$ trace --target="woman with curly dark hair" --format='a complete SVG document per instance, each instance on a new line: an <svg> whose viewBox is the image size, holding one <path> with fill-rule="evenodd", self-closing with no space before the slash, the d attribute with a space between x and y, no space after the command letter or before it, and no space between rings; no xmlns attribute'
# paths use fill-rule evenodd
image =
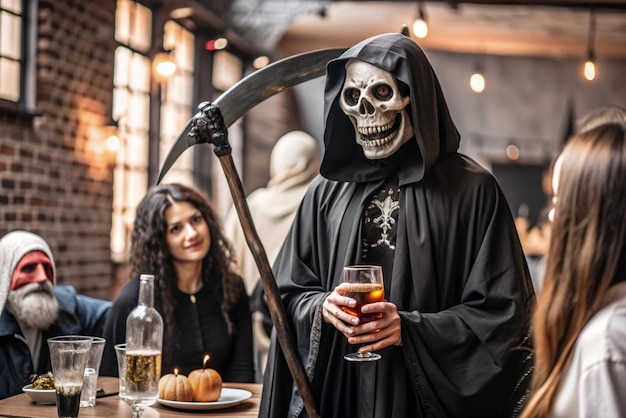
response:
<svg viewBox="0 0 626 418"><path fill-rule="evenodd" d="M140 274L155 274L155 306L164 319L164 332L162 374L172 373L175 367L182 375L201 367L204 355L209 353L210 359L206 366L218 370L224 381L252 382L254 378L251 320L249 301L242 278L231 271L232 251L221 230L217 215L206 198L193 188L177 184L167 184L152 188L139 204L131 239L131 281L121 292L115 301L105 327L104 336L107 341L100 374L117 376L117 368L114 345L125 342L126 317L137 304Z"/></svg>

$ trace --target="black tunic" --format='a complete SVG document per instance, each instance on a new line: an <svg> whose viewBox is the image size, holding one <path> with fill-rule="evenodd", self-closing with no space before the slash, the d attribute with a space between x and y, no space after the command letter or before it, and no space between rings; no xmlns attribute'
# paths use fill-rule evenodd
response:
<svg viewBox="0 0 626 418"><path fill-rule="evenodd" d="M504 409L526 369L519 364L528 354L516 349L527 335L530 308L535 296L509 207L494 177L474 161L456 152L459 140L434 73L418 45L402 35L386 34L363 41L327 66L325 154L321 174L310 186L274 267L276 278L295 335L297 351L308 376L319 413L323 417L506 417ZM398 210L392 273L385 272L385 298L397 306L401 319L402 345L384 348L381 361L367 364L346 362L343 355L356 349L334 327L323 322L321 312L323 301L341 280L342 267L362 261L363 228L362 215L372 196L391 175L398 175ZM355 141L353 127L337 105L346 59L357 57L384 68L411 88L413 125L416 139L408 141L396 154L385 160L366 160ZM274 335L265 376L260 417L302 416L307 415ZM371 259L366 264L383 264Z"/></svg>

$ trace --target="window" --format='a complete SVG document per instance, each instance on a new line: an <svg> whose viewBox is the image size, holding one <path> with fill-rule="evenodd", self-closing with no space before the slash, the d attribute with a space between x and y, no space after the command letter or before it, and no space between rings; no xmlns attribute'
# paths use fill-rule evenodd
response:
<svg viewBox="0 0 626 418"><path fill-rule="evenodd" d="M194 52L195 38L193 34L175 22L170 21L165 24L163 44L165 49L170 51L176 65L176 72L171 78L163 82L161 94L160 149L159 153L160 159L159 166L161 166L179 133L186 125L193 115L193 74L195 56ZM193 186L193 175L194 149L190 148L184 152L170 169L164 178L163 183L177 182Z"/></svg>
<svg viewBox="0 0 626 418"><path fill-rule="evenodd" d="M130 247L130 237L137 205L147 191L150 100L150 86L151 64L148 55L151 43L152 10L132 1L119 0L117 4L115 38L121 45L116 49L115 60L113 106L112 116L118 121L120 145L116 159L113 185L114 189L111 240L112 259L116 262L125 262L128 258Z"/></svg>
<svg viewBox="0 0 626 418"><path fill-rule="evenodd" d="M34 109L35 66L35 44L37 4L37 0L0 0L0 104L6 107L15 106L31 111Z"/></svg>
<svg viewBox="0 0 626 418"><path fill-rule="evenodd" d="M151 91L153 40L152 26L154 18L151 10L136 2L128 0L118 0L117 4L115 37L120 44L116 51L114 80L113 117L117 120L120 143L114 171L114 188L111 241L112 260L122 264L128 260L130 245L130 237L134 221L136 208L148 190L150 120L151 110ZM161 107L159 126L160 133L159 144L161 164L176 137L192 116L194 52L195 39L193 34L174 22L170 21L164 26L163 46L171 51L178 70L170 79L160 81ZM193 181L193 150L188 150L174 165L163 182L175 181L192 185Z"/></svg>

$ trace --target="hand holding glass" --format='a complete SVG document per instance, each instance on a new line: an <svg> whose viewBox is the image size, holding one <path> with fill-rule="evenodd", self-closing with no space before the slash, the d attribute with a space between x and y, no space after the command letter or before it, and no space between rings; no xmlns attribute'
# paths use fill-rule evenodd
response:
<svg viewBox="0 0 626 418"><path fill-rule="evenodd" d="M52 369L54 377L54 384L56 392L57 413L59 418L77 418L80 406L80 399L83 386L83 379L85 368L89 355L92 341L91 337L79 336L60 336L47 339L50 353Z"/></svg>
<svg viewBox="0 0 626 418"><path fill-rule="evenodd" d="M342 306L342 310L349 314L360 318L360 324L382 318L382 313L379 312L366 314L362 313L361 308L366 304L384 301L384 288L382 270L381 266L363 265L357 265L344 267L343 274L343 283L348 283L349 286L345 296L356 300L356 306L352 307L346 306ZM378 353L363 352L355 352L344 356L345 359L351 361L373 361L378 360L382 357Z"/></svg>

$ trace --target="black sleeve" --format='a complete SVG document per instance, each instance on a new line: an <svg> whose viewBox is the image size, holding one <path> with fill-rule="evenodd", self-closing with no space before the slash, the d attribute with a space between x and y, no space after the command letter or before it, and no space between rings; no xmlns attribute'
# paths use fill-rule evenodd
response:
<svg viewBox="0 0 626 418"><path fill-rule="evenodd" d="M235 333L233 343L233 351L227 375L224 377L226 381L250 383L254 382L254 369L253 354L252 331L252 322L250 308L250 301L245 289L243 280L241 280L240 296L237 304L233 307L232 314L232 319L234 323Z"/></svg>

